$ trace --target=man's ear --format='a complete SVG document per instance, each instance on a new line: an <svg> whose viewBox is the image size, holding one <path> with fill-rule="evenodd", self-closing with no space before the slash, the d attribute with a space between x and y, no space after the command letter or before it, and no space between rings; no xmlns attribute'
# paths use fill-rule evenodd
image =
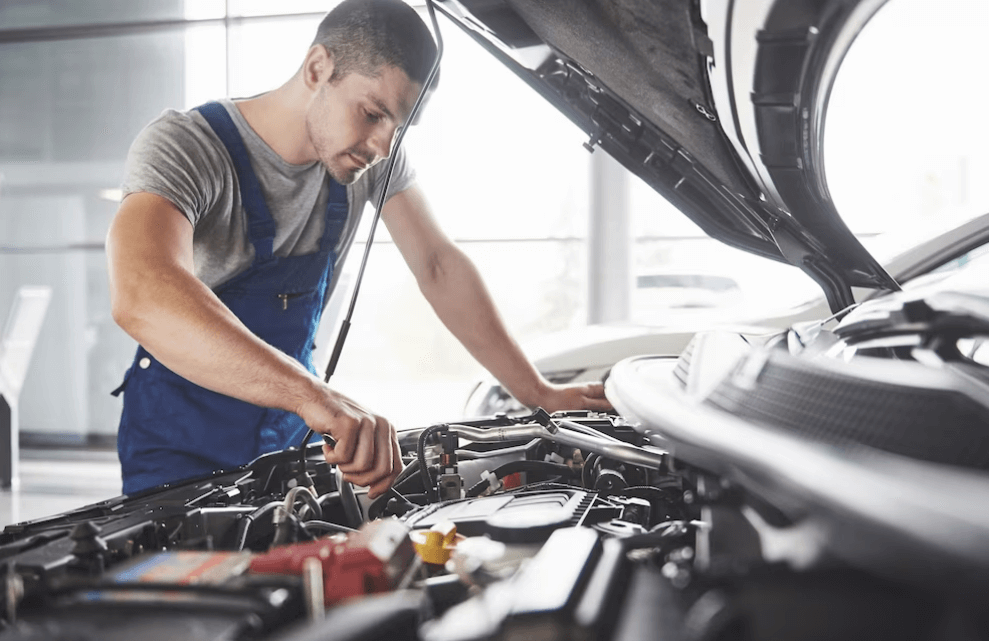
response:
<svg viewBox="0 0 989 641"><path fill-rule="evenodd" d="M332 76L334 66L332 56L324 46L320 44L314 44L307 53L302 69L303 81L309 89L315 91L320 83Z"/></svg>

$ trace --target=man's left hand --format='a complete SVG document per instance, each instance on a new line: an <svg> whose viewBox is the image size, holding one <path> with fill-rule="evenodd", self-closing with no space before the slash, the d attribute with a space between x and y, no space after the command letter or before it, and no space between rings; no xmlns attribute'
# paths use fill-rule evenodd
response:
<svg viewBox="0 0 989 641"><path fill-rule="evenodd" d="M580 410L607 411L615 409L605 396L603 383L576 383L564 385L549 384L536 404L550 413L563 410Z"/></svg>

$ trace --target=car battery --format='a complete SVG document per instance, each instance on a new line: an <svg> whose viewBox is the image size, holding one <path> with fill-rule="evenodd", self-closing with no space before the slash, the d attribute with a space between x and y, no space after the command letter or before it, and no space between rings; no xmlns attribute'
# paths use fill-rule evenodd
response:
<svg viewBox="0 0 989 641"><path fill-rule="evenodd" d="M254 556L250 563L249 572L255 574L303 575L308 559L317 559L322 571L324 604L328 606L348 598L374 593L385 592L395 588L410 567L416 553L409 537L409 528L394 518L368 523L355 533L281 547L264 554Z"/></svg>
<svg viewBox="0 0 989 641"><path fill-rule="evenodd" d="M189 551L170 551L150 554L139 557L119 569L108 578L112 584L139 584L144 583L186 585L196 584L207 585L218 585L244 573L247 569L251 561L252 554L248 552L211 552Z"/></svg>

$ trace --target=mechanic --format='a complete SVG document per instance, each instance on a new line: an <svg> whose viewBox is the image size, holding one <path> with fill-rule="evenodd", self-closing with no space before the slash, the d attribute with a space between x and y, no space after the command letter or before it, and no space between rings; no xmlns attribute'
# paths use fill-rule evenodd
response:
<svg viewBox="0 0 989 641"><path fill-rule="evenodd" d="M124 197L108 232L107 249L113 318L141 346L115 395L125 393L117 443L125 494L247 463L261 454L300 444L308 428L335 438L335 447L323 446L327 462L338 465L346 480L368 488L372 498L386 491L402 467L394 425L328 386L313 373L313 337L334 283L332 274L346 253L365 203L380 192L391 147L426 79L437 51L430 33L415 11L400 0L345 0L324 18L300 69L283 86L252 98L211 102L186 112L167 110L140 133L129 151L123 186ZM601 384L557 385L548 383L528 361L505 327L474 265L438 227L401 149L381 217L424 294L444 324L522 404L550 409L609 409Z"/></svg>

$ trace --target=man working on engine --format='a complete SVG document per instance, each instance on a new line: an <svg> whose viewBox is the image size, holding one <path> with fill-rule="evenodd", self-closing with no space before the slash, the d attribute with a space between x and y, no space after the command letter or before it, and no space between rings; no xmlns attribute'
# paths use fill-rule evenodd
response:
<svg viewBox="0 0 989 641"><path fill-rule="evenodd" d="M120 388L125 400L118 437L125 493L132 494L164 483L245 464L260 454L298 444L308 428L334 437L337 446L323 448L328 462L338 464L346 480L369 488L371 498L386 491L402 467L394 426L326 385L313 372L312 343L322 310L332 290L333 272L350 243L361 210L382 187L386 157L426 78L436 52L430 33L415 11L399 0L346 0L325 17L299 71L280 88L250 99L209 103L188 112L167 111L139 134L128 156L123 200L109 231L107 247L114 318L141 346ZM609 407L600 385L559 386L548 383L535 369L506 330L473 264L438 228L401 149L381 217L425 295L442 321L479 361L523 403L552 410Z"/></svg>

